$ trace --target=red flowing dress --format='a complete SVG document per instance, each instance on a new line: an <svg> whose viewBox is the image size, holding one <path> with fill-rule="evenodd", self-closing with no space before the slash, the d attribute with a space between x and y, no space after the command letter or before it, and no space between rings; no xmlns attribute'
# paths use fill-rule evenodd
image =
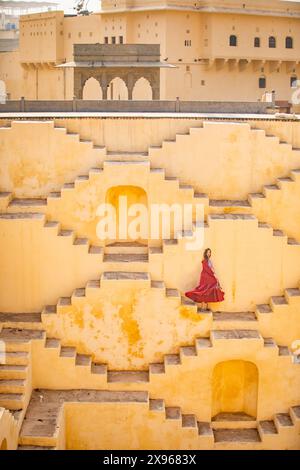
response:
<svg viewBox="0 0 300 470"><path fill-rule="evenodd" d="M213 270L211 269L210 264L205 258L202 262L203 267L200 279L200 284L193 290L185 293L185 295L194 301L198 303L203 302L207 303L220 302L224 301L224 293L221 289L218 281L214 274Z"/></svg>

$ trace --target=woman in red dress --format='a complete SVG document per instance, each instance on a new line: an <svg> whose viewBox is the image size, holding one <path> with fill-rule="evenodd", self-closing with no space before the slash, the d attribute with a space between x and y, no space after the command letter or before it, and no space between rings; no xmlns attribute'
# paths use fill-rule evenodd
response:
<svg viewBox="0 0 300 470"><path fill-rule="evenodd" d="M194 301L194 302L201 303L201 308L208 311L208 303L222 302L224 299L224 293L221 288L218 280L215 275L212 264L210 260L211 256L211 251L209 248L204 251L204 257L202 263L202 271L200 279L200 284L193 290L185 293L185 295Z"/></svg>

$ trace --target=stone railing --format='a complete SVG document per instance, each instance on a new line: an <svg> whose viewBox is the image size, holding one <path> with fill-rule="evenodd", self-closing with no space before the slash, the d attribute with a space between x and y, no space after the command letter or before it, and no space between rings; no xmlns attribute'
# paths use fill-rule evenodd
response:
<svg viewBox="0 0 300 470"><path fill-rule="evenodd" d="M275 108L273 103L256 101L253 102L187 101L181 101L178 99L175 101L166 101L160 100L149 101L91 100L26 100L23 98L20 100L9 100L5 103L0 105L0 113L41 113L48 112L52 113L61 112L67 113L84 112L97 112L101 113L108 112L113 112L118 113L122 112L153 113L222 113L245 114L271 114L275 112Z"/></svg>

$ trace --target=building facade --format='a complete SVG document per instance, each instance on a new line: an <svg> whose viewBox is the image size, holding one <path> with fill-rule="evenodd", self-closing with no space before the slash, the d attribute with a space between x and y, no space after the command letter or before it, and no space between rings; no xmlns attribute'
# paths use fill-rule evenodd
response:
<svg viewBox="0 0 300 470"><path fill-rule="evenodd" d="M238 100L251 101L260 99L264 92L274 90L278 100L289 100L300 72L299 58L300 42L300 3L275 0L267 1L252 0L245 4L239 0L209 0L205 1L179 0L103 1L101 12L84 16L70 16L58 11L25 15L20 18L20 49L0 55L0 79L4 80L11 98L16 100L22 96L29 99L71 99L73 95L73 71L55 68L59 64L72 61L74 44L93 44L97 43L122 44L160 44L162 60L177 67L161 71L161 99L202 100ZM101 88L92 81L86 85L84 98L102 99ZM134 94L135 99L150 99L150 88L146 81L141 81ZM115 85L116 93L110 92L108 97L126 99L127 90L120 80Z"/></svg>

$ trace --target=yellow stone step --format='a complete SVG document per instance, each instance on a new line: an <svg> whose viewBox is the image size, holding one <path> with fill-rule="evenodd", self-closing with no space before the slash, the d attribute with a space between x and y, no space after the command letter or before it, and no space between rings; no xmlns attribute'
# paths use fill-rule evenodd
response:
<svg viewBox="0 0 300 470"><path fill-rule="evenodd" d="M251 428L229 429L225 428L223 429L217 429L213 430L215 444L222 444L229 443L233 446L230 448L237 448L238 450L238 445L242 445L247 448L247 444L251 444L260 443L261 439L257 428ZM215 446L218 448L221 446Z"/></svg>
<svg viewBox="0 0 300 470"><path fill-rule="evenodd" d="M260 437L262 441L268 441L273 438L278 436L278 431L273 420L263 420L258 423L258 430Z"/></svg>
<svg viewBox="0 0 300 470"><path fill-rule="evenodd" d="M47 203L47 199L39 198L15 198L13 199L12 199L8 206L8 211L13 212L40 212L42 213L46 211Z"/></svg>
<svg viewBox="0 0 300 470"><path fill-rule="evenodd" d="M234 329L241 330L245 329L258 330L258 321L256 316L254 312L212 312L213 322L213 330L221 330Z"/></svg>
<svg viewBox="0 0 300 470"><path fill-rule="evenodd" d="M292 422L291 416L287 413L279 413L275 415L274 420L275 425L279 433L283 431L285 431L289 428L292 428L294 425L293 420Z"/></svg>
<svg viewBox="0 0 300 470"><path fill-rule="evenodd" d="M106 156L107 160L112 161L124 161L122 162L131 161L144 161L147 157L148 159L148 152L140 152L120 151L107 151Z"/></svg>
<svg viewBox="0 0 300 470"><path fill-rule="evenodd" d="M0 393L4 394L6 393L15 394L24 393L25 387L25 380L23 379L0 379Z"/></svg>
<svg viewBox="0 0 300 470"><path fill-rule="evenodd" d="M247 414L243 412L221 412L212 418L212 422L211 425L212 429L235 429L240 428L247 429L256 427L256 418Z"/></svg>
<svg viewBox="0 0 300 470"><path fill-rule="evenodd" d="M18 329L37 330L42 330L43 326L41 320L41 313L0 313L0 326L2 322L6 328Z"/></svg>
<svg viewBox="0 0 300 470"><path fill-rule="evenodd" d="M264 344L263 338L257 330L211 330L211 340L214 347L217 343L224 344L224 348L227 342L231 342L240 341L246 342L250 344L253 343L261 344L262 348Z"/></svg>
<svg viewBox="0 0 300 470"><path fill-rule="evenodd" d="M28 352L24 351L20 351L18 352L6 352L5 357L5 365L27 365L29 360L29 356Z"/></svg>
<svg viewBox="0 0 300 470"><path fill-rule="evenodd" d="M127 284L131 286L134 285L141 288L150 288L151 284L151 279L149 273L145 272L129 271L123 271L107 271L102 274L101 279L101 288L106 287L113 286L116 282L120 286Z"/></svg>
<svg viewBox="0 0 300 470"><path fill-rule="evenodd" d="M142 272L147 272L148 267L149 263L149 258L147 254L105 254L103 259L105 271L111 271L109 272L119 271Z"/></svg>
<svg viewBox="0 0 300 470"><path fill-rule="evenodd" d="M20 365L0 364L0 380L24 379L26 378L28 371L28 367L24 365Z"/></svg>
<svg viewBox="0 0 300 470"><path fill-rule="evenodd" d="M144 244L137 242L117 242L106 246L105 249L105 254L125 254L123 255L132 254L142 254L147 255L148 253L148 246Z"/></svg>
<svg viewBox="0 0 300 470"><path fill-rule="evenodd" d="M8 328L4 327L0 333L0 340L4 342L5 346L6 352L29 351L30 349L30 342L33 340L44 340L46 336L45 332L41 330L34 330L14 328Z"/></svg>
<svg viewBox="0 0 300 470"><path fill-rule="evenodd" d="M108 383L148 383L149 381L149 372L147 371L108 371L107 374L107 379Z"/></svg>
<svg viewBox="0 0 300 470"><path fill-rule="evenodd" d="M25 401L25 397L23 394L13 393L4 393L0 392L0 407L3 407L12 410L19 410L23 408Z"/></svg>

